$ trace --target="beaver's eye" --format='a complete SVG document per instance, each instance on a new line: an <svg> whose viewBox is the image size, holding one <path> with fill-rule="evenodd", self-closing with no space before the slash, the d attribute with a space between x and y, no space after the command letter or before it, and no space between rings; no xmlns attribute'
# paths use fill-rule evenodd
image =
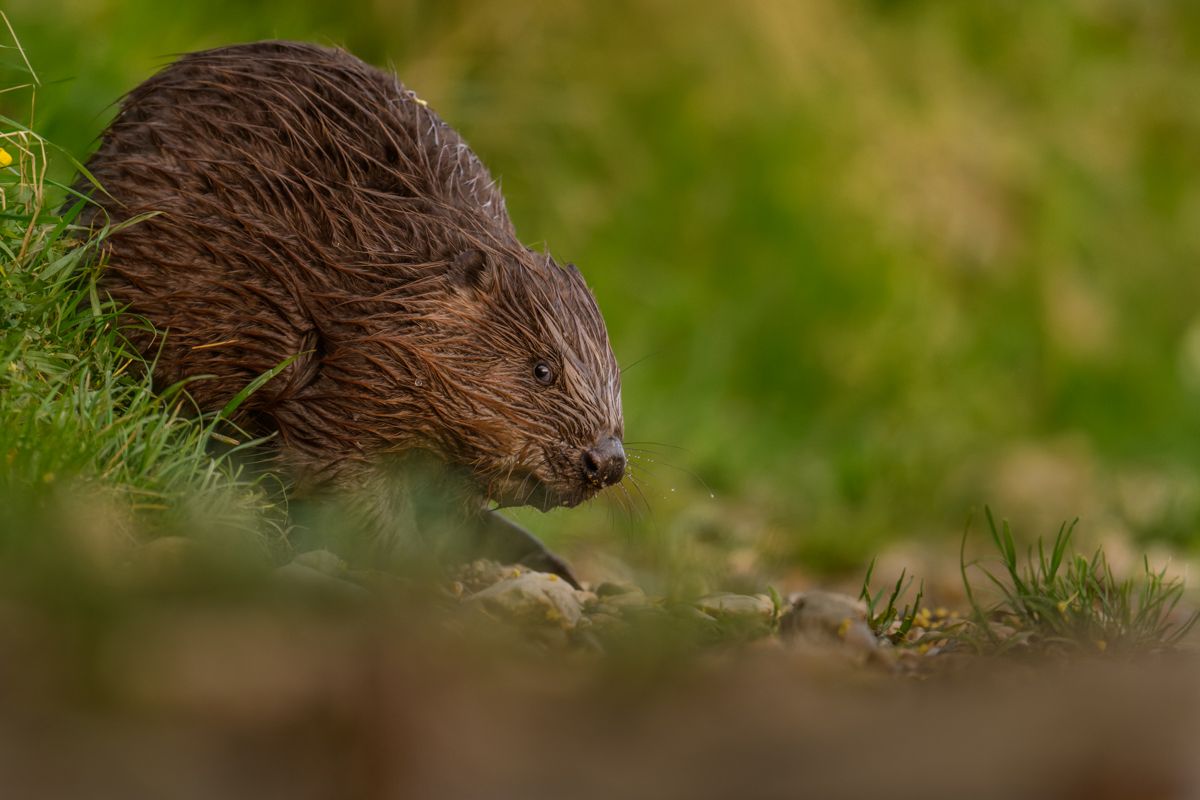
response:
<svg viewBox="0 0 1200 800"><path fill-rule="evenodd" d="M550 365L544 361L539 361L534 365L533 374L535 380L544 385L550 385L554 380L554 372Z"/></svg>

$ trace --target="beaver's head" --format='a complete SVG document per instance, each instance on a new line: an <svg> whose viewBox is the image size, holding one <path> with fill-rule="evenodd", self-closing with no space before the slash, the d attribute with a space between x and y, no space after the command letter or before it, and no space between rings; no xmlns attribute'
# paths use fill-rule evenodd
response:
<svg viewBox="0 0 1200 800"><path fill-rule="evenodd" d="M382 91L392 97L377 109L378 131L361 149L377 154L362 171L348 170L344 185L357 186L345 240L361 242L374 264L369 281L332 309L329 316L357 317L356 367L342 381L346 397L366 398L355 386L369 388L381 417L370 411L373 434L385 433L384 449L404 452L415 447L432 451L451 466L468 471L482 496L500 505L574 506L622 479L626 470L619 372L596 301L578 270L525 247L516 235L500 188L465 142L423 102L389 78ZM376 371L372 376L359 371L369 355ZM395 394L385 399L376 392L386 383ZM369 318L353 310L370 308Z"/></svg>
<svg viewBox="0 0 1200 800"><path fill-rule="evenodd" d="M416 314L405 335L415 385L409 398L427 407L429 445L451 464L468 468L487 499L501 505L574 506L622 479L626 470L619 371L596 300L574 265L560 266L549 256L525 249L513 236L500 241L461 240L463 247L445 258L441 278L427 293L410 294L407 312Z"/></svg>

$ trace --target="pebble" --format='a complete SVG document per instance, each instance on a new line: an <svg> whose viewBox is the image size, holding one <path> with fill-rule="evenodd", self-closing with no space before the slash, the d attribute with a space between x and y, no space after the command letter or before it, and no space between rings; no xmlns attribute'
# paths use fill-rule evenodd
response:
<svg viewBox="0 0 1200 800"><path fill-rule="evenodd" d="M467 597L464 602L479 606L491 612L510 618L549 623L567 630L576 628L583 619L583 603L586 593L578 592L556 575L527 571L514 570L514 574Z"/></svg>
<svg viewBox="0 0 1200 800"><path fill-rule="evenodd" d="M879 648L879 642L867 624L865 605L857 599L846 595L818 590L795 594L789 597L787 608L780 620L780 633L786 639L813 644L830 644L841 642L850 650L866 655L875 653Z"/></svg>
<svg viewBox="0 0 1200 800"><path fill-rule="evenodd" d="M743 595L728 593L717 593L700 598L694 604L698 609L711 616L718 618L756 618L769 622L773 620L775 615L775 606L770 597L766 595Z"/></svg>

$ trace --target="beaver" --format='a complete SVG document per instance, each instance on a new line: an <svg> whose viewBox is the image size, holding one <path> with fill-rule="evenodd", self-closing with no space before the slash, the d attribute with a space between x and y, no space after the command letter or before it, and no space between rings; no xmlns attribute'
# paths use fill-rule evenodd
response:
<svg viewBox="0 0 1200 800"><path fill-rule="evenodd" d="M217 412L257 377L280 370L237 408L236 422L251 433L269 436L274 459L300 496L328 490L377 492L371 515L386 528L388 517L407 517L412 493L381 488L381 481L397 480L394 464L433 462L461 478L459 499L484 537L508 542L529 565L573 576L529 535L493 512L501 506L532 505L542 509L579 504L625 476L620 373L597 302L578 269L520 243L497 184L463 139L422 100L394 77L339 49L269 40L186 54L128 93L85 167L101 186L81 219L93 228L109 226L101 284L125 310L128 337L153 365L154 382L167 387L185 379L199 410Z"/></svg>

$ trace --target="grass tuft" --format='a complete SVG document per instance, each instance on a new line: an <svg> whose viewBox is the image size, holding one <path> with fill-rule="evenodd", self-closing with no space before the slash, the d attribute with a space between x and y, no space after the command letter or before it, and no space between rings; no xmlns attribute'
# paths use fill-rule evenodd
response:
<svg viewBox="0 0 1200 800"><path fill-rule="evenodd" d="M871 580L876 563L873 559L867 570L859 596L867 608L867 624L876 636L896 644L903 642L917 620L924 591L923 581L918 587L916 595L911 605L897 606L898 601L908 594L914 579L904 569L888 595L886 604L881 605L886 588L872 594L870 588Z"/></svg>
<svg viewBox="0 0 1200 800"><path fill-rule="evenodd" d="M1168 577L1165 567L1155 571L1144 556L1140 574L1118 579L1102 549L1097 549L1090 558L1067 551L1078 520L1061 526L1048 548L1040 537L1021 560L1007 521L998 525L989 507L984 509L991 539L1000 558L998 574L977 562L960 562L975 621L976 638L1003 650L1024 644L1072 649L1135 651L1158 650L1176 645L1200 621L1200 610L1180 619L1177 610L1185 588L1181 579ZM1000 599L988 608L981 605L967 578L967 567L976 567L999 593Z"/></svg>
<svg viewBox="0 0 1200 800"><path fill-rule="evenodd" d="M868 569L859 595L867 607L867 623L877 636L894 644L927 651L931 646L955 645L986 653L1002 653L1020 650L1040 652L1151 652L1174 648L1200 620L1200 610L1183 616L1178 609L1185 589L1182 579L1168 577L1165 567L1155 571L1144 556L1140 574L1118 579L1102 549L1097 549L1090 558L1068 551L1077 521L1062 525L1050 543L1039 537L1021 558L1007 521L998 525L989 507L984 509L991 541L998 556L999 569L990 569L977 560L969 562L964 558L969 529L964 533L960 554L960 573L971 614L968 620L939 608L935 613L921 607L924 585L919 585L912 604L901 602L911 591L913 578L904 571L891 589L871 590L874 560ZM969 573L970 567L979 570L997 594L997 599L986 606Z"/></svg>
<svg viewBox="0 0 1200 800"><path fill-rule="evenodd" d="M231 526L281 541L283 519L261 479L248 478L236 463L237 453L254 445L254 441L217 452L213 442L227 441L228 423L219 415L198 415L182 385L154 392L148 366L117 328L119 309L96 284L102 264L102 241L116 229L108 227L94 235L75 224L86 201L79 197L57 214L47 201L46 157L53 148L26 125L0 117L0 146L12 159L0 171L0 461L0 497L60 498L65 487L75 492L93 486L131 511L140 531L166 530L189 524L193 509L203 509L207 524Z"/></svg>

